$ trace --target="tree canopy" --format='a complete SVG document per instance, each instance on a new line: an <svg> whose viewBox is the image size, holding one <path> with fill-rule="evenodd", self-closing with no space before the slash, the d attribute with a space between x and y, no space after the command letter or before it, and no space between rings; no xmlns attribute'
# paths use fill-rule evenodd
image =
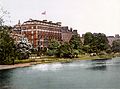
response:
<svg viewBox="0 0 120 89"><path fill-rule="evenodd" d="M69 42L72 47L72 48L77 50L81 49L82 46L82 42L79 35L72 35L71 40L70 38L70 42Z"/></svg>
<svg viewBox="0 0 120 89"><path fill-rule="evenodd" d="M104 51L110 48L109 44L107 43L109 43L107 38L105 34L101 33L94 33L92 34L91 32L87 32L84 37L84 43L85 47L84 45L85 48L82 49L85 50L85 51L90 53L94 52L97 53L101 51Z"/></svg>
<svg viewBox="0 0 120 89"><path fill-rule="evenodd" d="M112 50L115 52L120 52L120 40L119 39L114 41L113 40L112 46Z"/></svg>
<svg viewBox="0 0 120 89"><path fill-rule="evenodd" d="M13 41L12 37L10 37L10 35L7 29L3 29L5 30L0 31L0 64L9 64L13 63L13 62L16 57L15 53L16 55L16 48L14 43L14 39Z"/></svg>
<svg viewBox="0 0 120 89"><path fill-rule="evenodd" d="M91 45L94 39L94 35L90 32L86 32L88 33L85 33L84 38L84 45Z"/></svg>
<svg viewBox="0 0 120 89"><path fill-rule="evenodd" d="M60 42L59 42L56 40L50 40L49 42L48 51L47 49L47 54L51 56L56 55L58 53L58 49L61 45Z"/></svg>
<svg viewBox="0 0 120 89"><path fill-rule="evenodd" d="M79 54L82 47L82 43L79 35L73 35L71 38L69 43L66 42L64 43L59 44L61 43L55 40L49 42L49 45L47 53L48 51L48 55L53 55L59 57L67 57L68 58L77 57L78 53Z"/></svg>

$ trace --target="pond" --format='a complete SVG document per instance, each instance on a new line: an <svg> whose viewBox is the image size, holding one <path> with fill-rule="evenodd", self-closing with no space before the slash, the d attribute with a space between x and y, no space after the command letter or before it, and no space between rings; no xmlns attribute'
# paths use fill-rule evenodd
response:
<svg viewBox="0 0 120 89"><path fill-rule="evenodd" d="M30 67L19 68L6 70L1 70L0 73L0 89L120 89L120 58L112 58L114 59L106 60L87 60L75 61L71 63L60 63L44 64L34 65Z"/></svg>

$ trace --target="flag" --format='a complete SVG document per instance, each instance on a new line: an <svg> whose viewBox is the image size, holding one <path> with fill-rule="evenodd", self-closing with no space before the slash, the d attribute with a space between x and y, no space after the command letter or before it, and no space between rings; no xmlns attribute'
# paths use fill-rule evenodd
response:
<svg viewBox="0 0 120 89"><path fill-rule="evenodd" d="M45 11L40 14L45 15L46 15L46 11Z"/></svg>

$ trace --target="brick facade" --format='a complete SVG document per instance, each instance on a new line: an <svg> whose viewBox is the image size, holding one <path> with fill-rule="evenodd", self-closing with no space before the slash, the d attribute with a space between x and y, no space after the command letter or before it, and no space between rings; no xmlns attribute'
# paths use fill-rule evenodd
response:
<svg viewBox="0 0 120 89"><path fill-rule="evenodd" d="M16 25L15 25L13 30L18 34L25 35L25 37L27 37L29 41L30 42L31 42L34 48L41 47L48 47L48 44L49 40L54 39L59 40L57 41L69 42L69 41L71 38L73 34L77 34L77 30L75 30L73 31L68 29L68 27L66 28L67 27L62 27L61 24L61 22L53 23L52 21L42 20L44 21L37 20L33 20L31 19L27 21L22 24L21 25L19 20L19 23Z"/></svg>

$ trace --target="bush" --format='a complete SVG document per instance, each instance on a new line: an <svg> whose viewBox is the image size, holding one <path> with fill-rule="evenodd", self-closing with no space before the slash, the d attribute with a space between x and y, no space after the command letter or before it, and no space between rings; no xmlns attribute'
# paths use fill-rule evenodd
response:
<svg viewBox="0 0 120 89"><path fill-rule="evenodd" d="M15 64L23 63L27 63L35 61L31 59L25 59L23 60L15 60Z"/></svg>

